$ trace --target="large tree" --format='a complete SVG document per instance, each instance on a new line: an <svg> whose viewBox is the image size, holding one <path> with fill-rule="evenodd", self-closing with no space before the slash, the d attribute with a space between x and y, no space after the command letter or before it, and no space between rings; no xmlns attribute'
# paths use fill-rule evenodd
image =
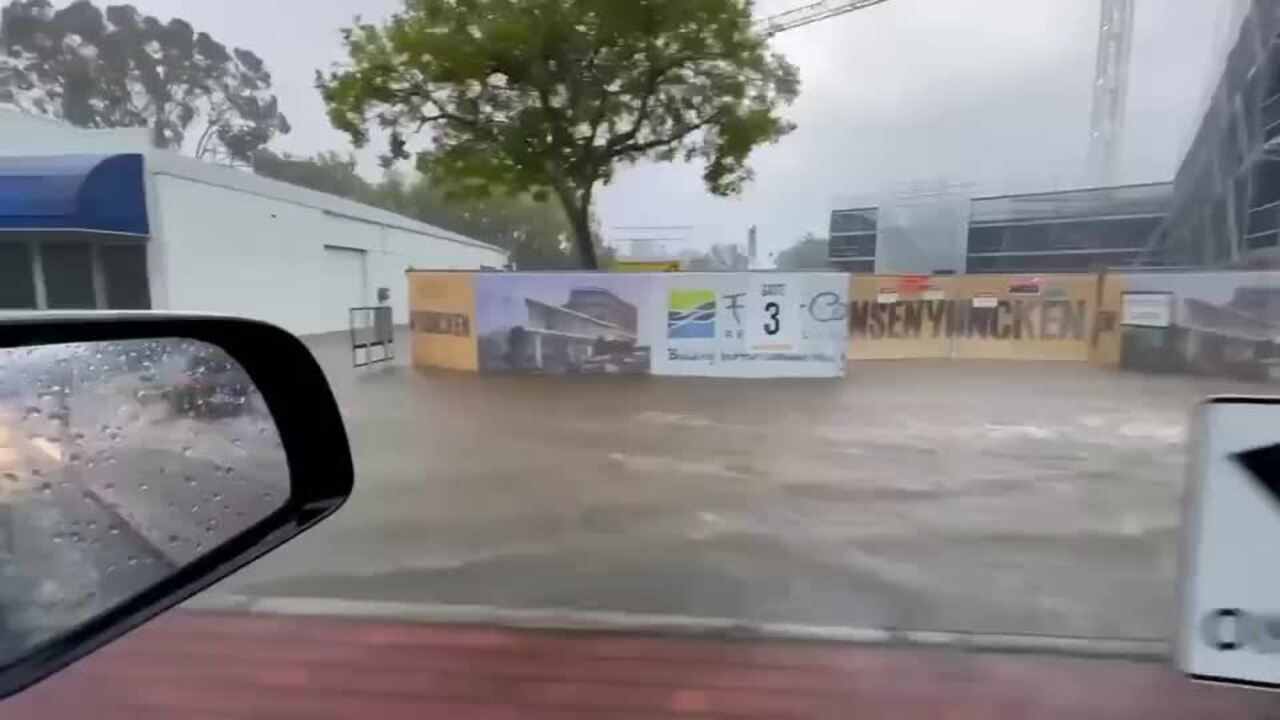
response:
<svg viewBox="0 0 1280 720"><path fill-rule="evenodd" d="M751 0L406 0L404 10L380 25L361 24L343 31L350 64L317 78L334 126L348 133L358 146L369 142L371 122L389 134L390 158L408 158L415 134L430 131L417 150L418 167L436 183L464 196L503 192L555 198L565 211L585 266L597 267L591 224L593 192L622 165L644 159L702 161L707 189L717 195L735 194L752 175L746 159L754 147L778 139L793 127L778 112L799 92L795 68L768 48L766 39L752 27Z"/></svg>
<svg viewBox="0 0 1280 720"><path fill-rule="evenodd" d="M83 127L148 127L157 147L181 148L193 128L200 132L191 149L199 157L220 152L243 162L277 134L289 132L290 126L271 91L272 79L262 60L249 50L229 49L181 19L162 22L128 5L113 5L103 11L87 0L78 0L57 11L49 0L14 0L0 12L0 104L12 104L27 112L59 118Z"/></svg>

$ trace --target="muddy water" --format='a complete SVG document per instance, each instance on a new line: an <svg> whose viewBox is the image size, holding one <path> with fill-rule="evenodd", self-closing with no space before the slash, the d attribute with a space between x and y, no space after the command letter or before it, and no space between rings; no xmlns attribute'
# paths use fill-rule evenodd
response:
<svg viewBox="0 0 1280 720"><path fill-rule="evenodd" d="M359 466L356 496L335 520L221 588L224 592L543 607L554 606L839 625L1148 638L1167 637L1174 606L1175 539L1182 482L1185 422L1192 403L1207 393L1248 389L1223 382L1126 374L1079 363L859 362L845 380L760 382L695 379L491 377L420 372L402 365L353 373L335 343L317 342L347 418Z"/></svg>

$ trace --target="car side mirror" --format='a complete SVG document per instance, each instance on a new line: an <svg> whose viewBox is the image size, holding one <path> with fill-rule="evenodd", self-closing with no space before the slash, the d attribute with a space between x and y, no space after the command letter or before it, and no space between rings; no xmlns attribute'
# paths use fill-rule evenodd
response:
<svg viewBox="0 0 1280 720"><path fill-rule="evenodd" d="M352 491L353 471L347 439L334 398L316 360L298 339L277 327L240 319L130 313L122 314L0 316L0 698L41 679L189 597L305 531L338 509Z"/></svg>

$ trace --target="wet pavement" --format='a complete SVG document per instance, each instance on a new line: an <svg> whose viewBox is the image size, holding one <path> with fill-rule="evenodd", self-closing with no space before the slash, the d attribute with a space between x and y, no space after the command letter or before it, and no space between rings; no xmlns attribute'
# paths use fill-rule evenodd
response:
<svg viewBox="0 0 1280 720"><path fill-rule="evenodd" d="M944 718L951 720L1194 718L1225 720L1278 717L1280 697L1273 693L1191 683L1163 664L1128 660L969 652L930 648L684 638L608 633L572 633L308 618L176 613L160 619L0 705L0 720L91 717L100 720L302 718L497 720L706 720Z"/></svg>
<svg viewBox="0 0 1280 720"><path fill-rule="evenodd" d="M394 365L352 370L343 335L311 340L335 387L356 454L357 488L350 504L324 525L221 585L217 593L583 609L740 618L747 621L910 629L1157 639L1169 637L1174 609L1175 542L1183 475L1185 425L1192 403L1211 392L1257 392L1259 387L1206 379L1146 376L1077 363L901 361L856 363L845 380L754 381L660 378L482 376L414 370L402 358Z"/></svg>

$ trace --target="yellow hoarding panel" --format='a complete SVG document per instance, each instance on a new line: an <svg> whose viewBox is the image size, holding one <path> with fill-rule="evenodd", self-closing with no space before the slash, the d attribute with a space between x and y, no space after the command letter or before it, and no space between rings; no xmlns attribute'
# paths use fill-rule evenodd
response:
<svg viewBox="0 0 1280 720"><path fill-rule="evenodd" d="M617 272L677 272L682 270L682 260L663 260L661 261L615 261L610 269Z"/></svg>
<svg viewBox="0 0 1280 720"><path fill-rule="evenodd" d="M1086 361L1090 356L1095 315L1098 306L1099 278L1095 275L977 275L958 278L959 294L969 299L965 321L955 334L954 358L961 359L1063 360ZM980 297L994 302L981 303Z"/></svg>
<svg viewBox="0 0 1280 720"><path fill-rule="evenodd" d="M413 364L418 366L478 371L477 339L475 335L475 299L472 274L465 272L408 272Z"/></svg>
<svg viewBox="0 0 1280 720"><path fill-rule="evenodd" d="M1095 335L1090 360L1096 363L1115 365L1119 363L1121 354L1122 332L1120 317L1123 298L1126 288L1125 278L1121 275L1109 274L1102 277L1100 305L1095 328Z"/></svg>
<svg viewBox="0 0 1280 720"><path fill-rule="evenodd" d="M1095 338L1095 323L1100 305L1105 309L1118 300L1118 290L1105 285L1098 275L1001 275L951 276L855 276L851 278L848 357L854 360L924 358L1106 361L1115 355L1114 338L1101 332Z"/></svg>
<svg viewBox="0 0 1280 720"><path fill-rule="evenodd" d="M952 340L946 335L941 313L945 313L948 301L954 297L954 278L945 276L861 276L851 277L849 296L850 300L848 357L852 360L874 359L949 358L951 353Z"/></svg>

